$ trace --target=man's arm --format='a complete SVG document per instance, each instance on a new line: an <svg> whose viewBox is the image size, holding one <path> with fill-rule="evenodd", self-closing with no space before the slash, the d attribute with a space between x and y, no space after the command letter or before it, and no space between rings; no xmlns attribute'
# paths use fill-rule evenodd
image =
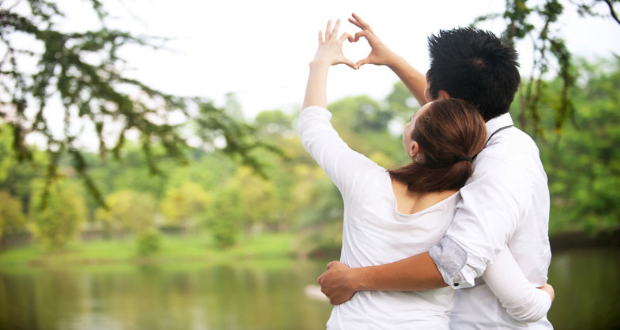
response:
<svg viewBox="0 0 620 330"><path fill-rule="evenodd" d="M426 86L426 77L414 68L403 58L394 53L378 38L368 24L353 12L353 18L349 18L349 22L363 30L356 33L354 37L349 38L349 42L357 42L360 37L365 37L372 49L370 54L365 58L356 63L358 68L365 64L384 65L388 66L402 81L416 99L421 106L427 103L424 93Z"/></svg>
<svg viewBox="0 0 620 330"><path fill-rule="evenodd" d="M363 290L396 291L419 291L439 288L447 286L443 279L434 262L426 252L395 262L382 265L358 268L350 268L339 262L335 261L328 264L327 269L318 279L322 291L330 300L331 304L336 305L346 302L358 291Z"/></svg>

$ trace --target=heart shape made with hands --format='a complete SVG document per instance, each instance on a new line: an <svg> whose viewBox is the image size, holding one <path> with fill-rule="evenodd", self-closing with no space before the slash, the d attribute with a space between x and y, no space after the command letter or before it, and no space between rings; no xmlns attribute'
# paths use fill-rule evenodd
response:
<svg viewBox="0 0 620 330"><path fill-rule="evenodd" d="M360 60L366 58L370 53L372 49L365 38L361 38L356 42L350 42L346 40L343 45L343 53L345 57L356 63Z"/></svg>

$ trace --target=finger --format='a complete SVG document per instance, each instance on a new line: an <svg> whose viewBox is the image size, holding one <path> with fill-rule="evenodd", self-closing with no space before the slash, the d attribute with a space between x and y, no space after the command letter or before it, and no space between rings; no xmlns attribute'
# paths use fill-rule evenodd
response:
<svg viewBox="0 0 620 330"><path fill-rule="evenodd" d="M322 285L323 277L324 279L324 274L322 274L322 275L318 277L317 282L319 285Z"/></svg>
<svg viewBox="0 0 620 330"><path fill-rule="evenodd" d="M366 37L367 39L368 32L364 30L363 31L357 32L354 37L353 40L354 41L349 40L352 42L356 42L360 40L358 39L361 37Z"/></svg>
<svg viewBox="0 0 620 330"><path fill-rule="evenodd" d="M319 31L319 45L323 45L324 41L323 40L323 35L322 31Z"/></svg>
<svg viewBox="0 0 620 330"><path fill-rule="evenodd" d="M337 40L341 43L343 43L345 39L347 39L351 40L352 37L351 34L347 33L343 33L339 39Z"/></svg>
<svg viewBox="0 0 620 330"><path fill-rule="evenodd" d="M355 19L359 25L358 25L360 28L372 31L369 25L357 15L354 13L352 13L353 18L355 18Z"/></svg>
<svg viewBox="0 0 620 330"><path fill-rule="evenodd" d="M329 270L336 261L333 261L329 263L327 265L327 270Z"/></svg>
<svg viewBox="0 0 620 330"><path fill-rule="evenodd" d="M331 20L329 20L327 24L325 35L325 41L329 40L331 36Z"/></svg>
<svg viewBox="0 0 620 330"><path fill-rule="evenodd" d="M358 27L362 29L363 29L357 21L351 18L348 18L348 21Z"/></svg>
<svg viewBox="0 0 620 330"><path fill-rule="evenodd" d="M338 32L340 25L340 19L338 19L331 34L332 37L337 38L338 34Z"/></svg>

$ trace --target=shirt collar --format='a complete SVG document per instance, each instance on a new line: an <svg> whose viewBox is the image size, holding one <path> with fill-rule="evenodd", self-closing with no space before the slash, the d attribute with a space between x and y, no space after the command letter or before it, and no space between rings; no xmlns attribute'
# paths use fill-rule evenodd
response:
<svg viewBox="0 0 620 330"><path fill-rule="evenodd" d="M513 121L511 117L509 112L506 113L501 115L490 120L486 123L487 133L487 137L489 137L496 131L501 128L506 126L513 125Z"/></svg>

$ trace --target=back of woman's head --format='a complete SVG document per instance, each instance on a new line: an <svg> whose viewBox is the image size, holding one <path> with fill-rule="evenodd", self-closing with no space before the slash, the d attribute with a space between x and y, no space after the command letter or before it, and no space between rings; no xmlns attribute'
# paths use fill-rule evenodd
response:
<svg viewBox="0 0 620 330"><path fill-rule="evenodd" d="M412 140L418 143L421 155L418 161L389 171L393 178L408 185L408 190L423 192L432 192L450 190L457 190L464 186L466 182L473 173L472 160L484 147L486 139L486 130L485 121L474 106L460 99L449 98L433 102L426 111L420 114L416 121L412 134Z"/></svg>

